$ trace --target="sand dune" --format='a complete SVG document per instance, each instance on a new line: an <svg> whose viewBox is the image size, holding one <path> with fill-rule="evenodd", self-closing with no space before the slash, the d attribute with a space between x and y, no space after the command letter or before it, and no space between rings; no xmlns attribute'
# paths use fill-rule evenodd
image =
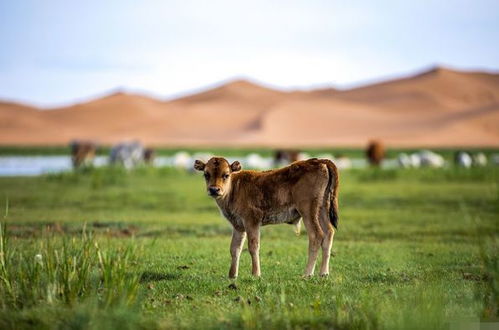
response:
<svg viewBox="0 0 499 330"><path fill-rule="evenodd" d="M414 76L350 90L337 96L342 99L365 102L381 106L386 110L394 110L441 111L459 111L468 107L488 105L497 103L499 99L499 75L475 72L459 72L437 67Z"/></svg>
<svg viewBox="0 0 499 330"><path fill-rule="evenodd" d="M244 80L233 81L202 92L167 101L159 100L144 96L124 93L114 93L101 98L67 107L42 110L14 103L0 102L0 144L23 145L64 144L75 138L91 139L104 144L110 144L123 140L138 139L150 145L233 145L290 146L363 146L371 138L379 138L394 146L499 146L499 74L476 72L463 72L437 67L419 74L347 90L325 89L286 92L272 89Z"/></svg>

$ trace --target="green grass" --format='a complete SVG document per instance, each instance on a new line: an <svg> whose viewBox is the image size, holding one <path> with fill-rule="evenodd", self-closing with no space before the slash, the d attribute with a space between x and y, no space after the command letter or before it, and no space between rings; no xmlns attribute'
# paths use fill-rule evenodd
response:
<svg viewBox="0 0 499 330"><path fill-rule="evenodd" d="M31 178L0 178L0 197L6 206L1 216L7 225L7 235L2 234L3 247L0 289L0 328L145 328L318 328L355 329L447 328L457 322L498 320L499 292L498 272L499 196L498 188L499 170L491 167L480 169L363 170L343 171L341 178L340 205L340 227L334 242L330 277L301 279L306 260L307 242L306 232L296 238L291 226L284 225L263 227L261 249L262 279L250 277L250 257L245 249L241 258L240 277L235 282L228 280L230 227L220 216L214 202L206 196L204 183L200 175L169 169L142 168L128 173L122 170L103 168Z"/></svg>

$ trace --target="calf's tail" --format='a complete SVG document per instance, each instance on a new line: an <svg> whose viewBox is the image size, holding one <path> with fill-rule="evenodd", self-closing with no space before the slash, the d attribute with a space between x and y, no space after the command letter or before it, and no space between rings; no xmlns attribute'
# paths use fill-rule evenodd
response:
<svg viewBox="0 0 499 330"><path fill-rule="evenodd" d="M336 166L332 161L328 160L322 160L327 167L329 176L329 180L326 191L326 194L329 194L330 201L329 210L329 215L330 221L334 228L337 229L339 220L338 207L338 198L339 178L339 174L338 170Z"/></svg>

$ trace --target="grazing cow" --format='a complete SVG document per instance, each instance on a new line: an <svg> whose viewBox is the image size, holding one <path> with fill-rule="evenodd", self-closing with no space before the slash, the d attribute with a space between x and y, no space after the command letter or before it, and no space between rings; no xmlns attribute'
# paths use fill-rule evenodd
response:
<svg viewBox="0 0 499 330"><path fill-rule="evenodd" d="M421 151L408 155L404 153L399 154L397 161L400 167L407 168L414 167L412 168L427 167L432 167L437 168L445 166L445 161L443 157L431 151L427 150L421 150Z"/></svg>
<svg viewBox="0 0 499 330"><path fill-rule="evenodd" d="M152 148L145 148L143 151L143 160L145 164L151 165L154 163L155 155L155 150Z"/></svg>
<svg viewBox="0 0 499 330"><path fill-rule="evenodd" d="M70 143L71 153L71 158L73 166L75 169L81 166L87 166L92 165L94 160L97 147L95 143L86 141L81 141L75 140Z"/></svg>
<svg viewBox="0 0 499 330"><path fill-rule="evenodd" d="M417 168L421 167L422 163L422 159L420 155L418 153L414 153L410 155L410 159L411 161L412 167Z"/></svg>
<svg viewBox="0 0 499 330"><path fill-rule="evenodd" d="M296 150L276 150L274 156L274 166L277 167L285 166L294 162L298 160L302 160L304 159L300 159L300 152Z"/></svg>
<svg viewBox="0 0 499 330"><path fill-rule="evenodd" d="M182 169L191 169L192 167L192 159L189 153L188 153L184 151L180 151L173 155L173 157L172 161L174 167Z"/></svg>
<svg viewBox="0 0 499 330"><path fill-rule="evenodd" d="M115 146L111 149L110 158L111 164L119 164L123 166L127 169L131 169L140 164L143 160L144 149L140 142L133 142L121 143Z"/></svg>
<svg viewBox="0 0 499 330"><path fill-rule="evenodd" d="M478 167L486 166L488 161L487 162L487 157L483 152L479 152L477 153L472 155L473 166L480 166Z"/></svg>
<svg viewBox="0 0 499 330"><path fill-rule="evenodd" d="M266 171L241 171L241 164L235 160L231 165L225 158L213 157L206 163L196 159L194 169L204 172L208 195L214 198L216 203L224 216L233 226L232 242L230 248L232 260L229 275L230 279L237 277L240 254L244 240L248 235L248 246L252 261L252 274L257 277L261 275L259 258L260 236L260 226L283 223L296 224L302 217L307 230L309 238L308 261L304 274L309 277L313 274L319 250L322 246L322 259L320 275L324 276L328 275L330 254L334 234L338 224L338 193L339 177L335 164L329 160L310 159L296 162L284 168Z"/></svg>
<svg viewBox="0 0 499 330"><path fill-rule="evenodd" d="M381 142L381 141L374 140L369 143L367 148L366 151L366 156L368 160L369 163L373 166L380 166L381 163L385 156L385 148Z"/></svg>
<svg viewBox="0 0 499 330"><path fill-rule="evenodd" d="M499 154L495 153L496 154L492 154L490 158L491 160L491 164L497 166L499 165Z"/></svg>
<svg viewBox="0 0 499 330"><path fill-rule="evenodd" d="M351 159L344 155L340 154L335 157L335 163L339 170L340 169L348 169L352 168L352 163Z"/></svg>
<svg viewBox="0 0 499 330"><path fill-rule="evenodd" d="M425 167L429 167L438 168L442 167L445 165L445 161L443 157L440 155L429 150L421 150L416 154L418 158L419 156L421 166Z"/></svg>
<svg viewBox="0 0 499 330"><path fill-rule="evenodd" d="M414 153L409 155L405 153L400 153L397 158L397 162L400 167L403 168L417 168L421 167L422 163L421 164L422 159L420 154L418 153Z"/></svg>
<svg viewBox="0 0 499 330"><path fill-rule="evenodd" d="M413 165L411 157L405 153L400 153L397 158L397 162L400 167L404 168L408 168L413 167Z"/></svg>
<svg viewBox="0 0 499 330"><path fill-rule="evenodd" d="M268 169L272 167L272 159L270 158L265 158L256 153L250 153L250 154L246 156L243 163L249 168L253 169L264 170Z"/></svg>
<svg viewBox="0 0 499 330"><path fill-rule="evenodd" d="M459 151L455 153L454 157L454 161L457 166L466 168L470 168L472 165L473 161L471 156L470 153L469 153L465 151Z"/></svg>

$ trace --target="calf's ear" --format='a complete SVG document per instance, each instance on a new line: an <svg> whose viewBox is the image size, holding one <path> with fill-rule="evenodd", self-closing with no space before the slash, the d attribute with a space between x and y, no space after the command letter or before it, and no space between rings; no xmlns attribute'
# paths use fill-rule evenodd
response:
<svg viewBox="0 0 499 330"><path fill-rule="evenodd" d="M203 161L199 160L195 160L194 165L194 169L198 171L203 171L205 167L205 163Z"/></svg>
<svg viewBox="0 0 499 330"><path fill-rule="evenodd" d="M241 170L241 165L239 161L234 161L230 166L232 172L236 172Z"/></svg>

